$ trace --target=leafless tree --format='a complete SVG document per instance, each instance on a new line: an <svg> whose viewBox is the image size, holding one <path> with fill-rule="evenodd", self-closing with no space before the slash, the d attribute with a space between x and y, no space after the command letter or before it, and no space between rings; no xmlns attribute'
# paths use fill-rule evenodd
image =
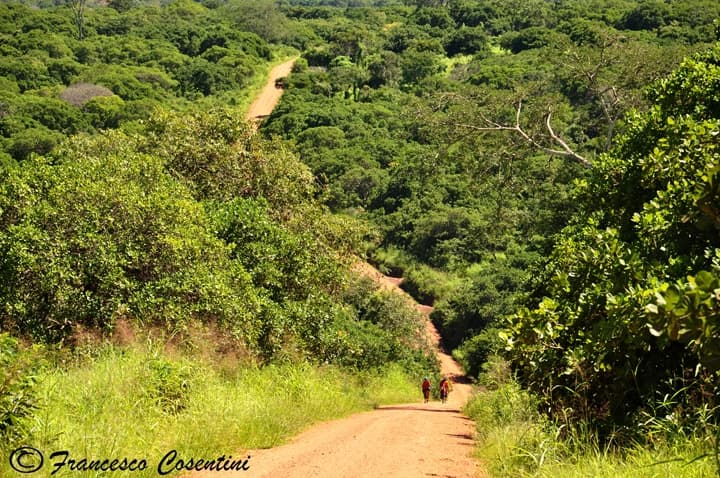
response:
<svg viewBox="0 0 720 478"><path fill-rule="evenodd" d="M68 4L72 10L74 18L75 23L77 27L79 41L84 39L84 16L86 4L86 0L69 0Z"/></svg>
<svg viewBox="0 0 720 478"><path fill-rule="evenodd" d="M534 147L552 155L570 158L588 168L592 168L592 162L572 149L561 137L556 134L551 125L551 120L552 112L548 111L545 116L545 126L548 133L553 142L560 149L547 146L538 141L521 126L521 119L523 103L520 99L516 104L515 117L514 124L501 124L487 117L483 112L477 113L483 122L480 124L454 123L454 127L475 131L489 132L492 131L509 131L518 134L521 138Z"/></svg>

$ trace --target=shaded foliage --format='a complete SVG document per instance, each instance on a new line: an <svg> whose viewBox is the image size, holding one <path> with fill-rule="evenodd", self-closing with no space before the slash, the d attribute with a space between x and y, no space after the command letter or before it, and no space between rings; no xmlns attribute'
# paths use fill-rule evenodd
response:
<svg viewBox="0 0 720 478"><path fill-rule="evenodd" d="M135 5L135 2L123 1L104 7L89 6L83 10L83 39L77 39L78 28L67 7L60 6L37 10L20 4L0 4L0 20L6 25L15 25L15 30L4 32L0 54L0 77L11 82L3 91L3 100L11 116L0 115L0 121L27 125L23 128L4 128L2 148L18 160L26 159L30 152L47 153L58 143L58 133L65 135L83 131L91 132L98 128L114 128L125 122L149 117L150 109L139 105L152 103L187 107L186 100L212 96L242 89L260 66L272 58L271 47L253 32L239 30L231 20L217 11L208 9L194 2L175 2L159 8ZM82 107L93 97L116 94L123 102L97 104L90 108ZM52 114L56 119L60 113L67 119L62 122L46 120ZM24 128L32 128L37 140L33 142ZM74 106L63 110L58 98ZM43 114L29 109L30 105L37 105ZM40 128L26 119L38 121L45 128Z"/></svg>
<svg viewBox="0 0 720 478"><path fill-rule="evenodd" d="M715 178L718 160L716 135L719 127L716 87L718 80L718 47L687 60L666 79L659 81L649 90L653 109L628 117L628 129L610 153L600 158L594 174L579 189L582 210L562 235L542 276L537 294L545 297L518 313L508 325L507 345L524 382L543 395L552 411L586 419L607 432L614 426L634 423L640 409L666 393L676 393L676 400L690 412L699 407L713 408L718 360L717 340L715 336L716 306L710 290L717 285L718 250Z"/></svg>

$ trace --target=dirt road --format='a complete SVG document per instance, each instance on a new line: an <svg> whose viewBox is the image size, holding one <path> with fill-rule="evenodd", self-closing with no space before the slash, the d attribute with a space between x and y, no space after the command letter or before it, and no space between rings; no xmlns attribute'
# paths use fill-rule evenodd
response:
<svg viewBox="0 0 720 478"><path fill-rule="evenodd" d="M431 343L435 347L437 356L441 364L441 373L451 378L454 382L454 390L448 403L450 405L455 403L459 409L469 398L471 393L471 387L465 383L464 374L459 364L448 354L440 347L440 336L436 328L430 321L428 316L432 311L432 307L419 304L408 294L400 288L402 279L385 276L369 264L362 262L355 265L355 270L359 273L372 278L385 289L390 290L402 295L422 313L426 320L426 331Z"/></svg>
<svg viewBox="0 0 720 478"><path fill-rule="evenodd" d="M273 67L269 74L268 80L260 93L256 99L251 105L246 116L246 120L251 121L256 121L270 114L281 97L283 90L275 86L275 81L290 74L295 58Z"/></svg>
<svg viewBox="0 0 720 478"><path fill-rule="evenodd" d="M446 404L435 401L423 404L418 380L418 399L415 403L387 406L346 418L317 425L297 436L285 445L269 449L247 451L236 456L250 456L249 470L228 473L212 472L189 474L193 478L208 478L218 476L251 476L255 478L358 478L362 477L393 478L441 477L446 478L482 478L486 476L476 460L471 455L474 448L474 423L459 412L471 394L471 386L464 381L460 366L439 347L439 335L427 317L432 308L415 303L399 286L400 280L385 276L367 263L360 263L355 269L358 273L370 276L383 287L403 295L416 306L426 319L428 336L436 349L443 373L453 380L453 389ZM275 88L275 78L286 76L292 67L292 60L273 68L267 84L257 101L250 108L248 120L269 114L282 94L282 90Z"/></svg>
<svg viewBox="0 0 720 478"><path fill-rule="evenodd" d="M372 477L405 478L430 477L479 478L484 476L476 460L472 458L474 423L460 413L460 409L470 395L470 385L463 383L460 367L445 353L438 351L444 373L455 378L454 388L446 405L436 401L423 404L418 383L418 401L414 403L381 407L375 410L315 426L291 440L288 444L271 449L247 451L251 457L249 469L244 476L271 478L307 478L349 478ZM385 287L404 293L398 287L398 280L386 277L367 264L362 264L355 270L373 277ZM431 323L429 326L437 346L438 335ZM418 306L422 312L429 312L427 306Z"/></svg>

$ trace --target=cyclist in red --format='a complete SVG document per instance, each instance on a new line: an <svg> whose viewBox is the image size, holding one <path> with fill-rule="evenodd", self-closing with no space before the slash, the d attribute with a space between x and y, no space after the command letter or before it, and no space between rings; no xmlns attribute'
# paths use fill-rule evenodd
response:
<svg viewBox="0 0 720 478"><path fill-rule="evenodd" d="M439 386L440 396L442 403L446 402L450 391L452 387L450 381L447 377L442 377L444 378L440 381Z"/></svg>

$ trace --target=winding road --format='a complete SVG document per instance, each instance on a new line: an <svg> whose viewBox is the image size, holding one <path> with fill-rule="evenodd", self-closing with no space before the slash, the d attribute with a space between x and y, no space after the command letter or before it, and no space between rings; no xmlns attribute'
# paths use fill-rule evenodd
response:
<svg viewBox="0 0 720 478"><path fill-rule="evenodd" d="M297 436L284 445L268 449L246 451L237 456L251 455L250 470L231 473L210 472L190 474L194 478L206 478L217 476L250 476L258 478L358 478L362 477L395 478L439 477L446 478L484 478L486 475L473 455L475 424L460 412L471 393L471 386L465 382L460 366L441 348L439 334L428 318L431 307L418 304L399 287L401 280L385 276L367 263L359 263L353 271L370 277L383 287L403 295L416 306L426 320L428 335L440 360L442 373L451 377L454 383L447 403L443 404L437 401L423 404L418 378L418 402L386 406L345 418L316 425ZM270 113L282 94L282 90L275 88L275 78L287 76L292 66L292 60L272 69L267 85L249 111L247 119L252 120Z"/></svg>
<svg viewBox="0 0 720 478"><path fill-rule="evenodd" d="M454 386L446 404L435 401L423 403L418 382L418 401L413 403L383 406L372 411L356 414L346 418L318 424L297 436L284 445L268 449L246 451L238 456L251 455L251 468L245 472L236 472L234 476L250 476L260 478L363 478L367 477L394 478L438 477L445 478L485 478L486 474L472 454L474 449L474 423L460 412L471 393L471 386L465 383L460 366L439 347L439 335L427 317L431 307L415 304L427 321L427 327L441 363L442 372L452 378ZM368 264L360 262L354 271L372 278L382 286L411 298L399 288L399 280L385 276ZM206 474L196 473L193 478L208 478L219 473Z"/></svg>

